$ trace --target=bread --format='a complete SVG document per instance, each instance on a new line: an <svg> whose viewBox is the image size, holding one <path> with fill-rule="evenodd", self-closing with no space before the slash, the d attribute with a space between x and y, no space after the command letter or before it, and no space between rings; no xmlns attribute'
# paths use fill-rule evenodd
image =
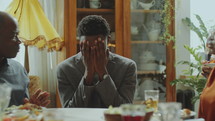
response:
<svg viewBox="0 0 215 121"><path fill-rule="evenodd" d="M183 113L187 116L189 116L191 114L191 110L187 109L183 109Z"/></svg>

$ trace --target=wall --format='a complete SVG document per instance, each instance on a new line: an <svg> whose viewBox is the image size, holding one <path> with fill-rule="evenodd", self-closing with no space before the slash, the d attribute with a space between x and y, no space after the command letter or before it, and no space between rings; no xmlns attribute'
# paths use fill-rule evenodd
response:
<svg viewBox="0 0 215 121"><path fill-rule="evenodd" d="M196 0L176 0L176 18L175 22L176 32L176 63L181 60L186 60L191 61L193 60L188 51L185 50L183 46L186 44L187 45L194 47L200 44L196 42L200 41L198 39L198 38L194 32L190 31L190 29L182 23L181 19L187 17L191 18L191 21L196 22L197 22L196 17L195 19L194 14L201 14L202 8L201 10L201 6L198 12L198 8L196 5ZM176 65L176 78L179 78L182 74L182 70L188 68L188 66L180 65ZM198 100L196 104L195 102L195 106L194 110L197 114L198 112L199 102ZM177 85L177 89L186 89L187 87L179 85ZM196 40L197 41L192 41L192 40ZM195 6L197 7L194 7Z"/></svg>
<svg viewBox="0 0 215 121"><path fill-rule="evenodd" d="M175 5L176 13L175 25L176 45L176 63L178 62L178 61L183 60L190 60L190 56L189 52L184 49L184 45L190 45L190 32L189 28L182 23L181 19L186 17L190 17L190 1L188 0L177 0L175 1L176 7ZM176 75L176 79L177 77L178 79L181 74L182 70L183 70L187 68L187 66L182 65L178 65L176 64Z"/></svg>

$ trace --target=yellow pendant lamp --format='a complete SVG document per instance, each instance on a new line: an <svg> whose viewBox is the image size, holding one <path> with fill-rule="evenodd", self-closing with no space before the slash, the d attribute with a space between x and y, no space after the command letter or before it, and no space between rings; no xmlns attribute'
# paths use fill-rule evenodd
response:
<svg viewBox="0 0 215 121"><path fill-rule="evenodd" d="M9 6L6 11L17 19L18 21L20 33L19 32L19 37L25 45L33 45L37 47L38 49L42 49L46 47L47 47L48 51L55 50L57 51L61 49L63 46L64 41L62 40L48 19L45 15L40 4L38 0L13 0L11 4Z"/></svg>
<svg viewBox="0 0 215 121"><path fill-rule="evenodd" d="M6 11L17 19L20 32L19 33L19 38L21 39L25 46L25 67L28 73L29 71L29 67L28 50L28 46L35 46L39 49L47 48L48 51L56 50L57 51L61 50L64 44L64 42L60 37L48 19L45 15L40 4L38 0L13 0L9 6L8 7Z"/></svg>

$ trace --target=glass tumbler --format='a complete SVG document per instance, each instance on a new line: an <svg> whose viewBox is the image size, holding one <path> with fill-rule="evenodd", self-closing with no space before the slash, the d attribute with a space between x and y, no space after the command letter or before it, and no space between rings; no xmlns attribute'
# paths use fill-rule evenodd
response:
<svg viewBox="0 0 215 121"><path fill-rule="evenodd" d="M145 90L145 94L144 92L145 96L145 103L147 106L148 107L154 108L155 113L156 112L158 108L159 94L159 90Z"/></svg>
<svg viewBox="0 0 215 121"><path fill-rule="evenodd" d="M159 103L158 105L158 109L161 115L161 121L180 121L180 117L181 103L175 102L164 102L166 103L162 102L164 103Z"/></svg>

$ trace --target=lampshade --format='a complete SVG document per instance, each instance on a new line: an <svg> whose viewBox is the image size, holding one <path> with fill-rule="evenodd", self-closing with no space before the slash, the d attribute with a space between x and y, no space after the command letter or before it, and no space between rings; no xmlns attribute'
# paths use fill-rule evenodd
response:
<svg viewBox="0 0 215 121"><path fill-rule="evenodd" d="M60 50L62 47L64 42L60 37L48 19L45 15L40 4L38 0L13 0L11 4L9 6L6 11L17 19L18 21L19 31L20 29L19 37L26 46L31 45L33 45L40 49L47 47L48 51L53 50Z"/></svg>

